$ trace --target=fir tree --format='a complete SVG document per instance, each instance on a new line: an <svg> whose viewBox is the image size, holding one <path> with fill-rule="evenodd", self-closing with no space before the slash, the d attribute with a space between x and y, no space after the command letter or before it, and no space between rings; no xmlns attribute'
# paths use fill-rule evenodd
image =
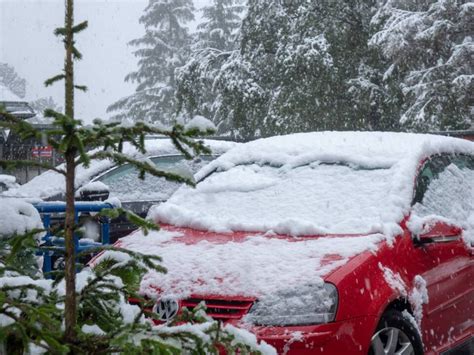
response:
<svg viewBox="0 0 474 355"><path fill-rule="evenodd" d="M175 117L176 107L174 96L176 85L175 69L183 65L187 57L191 39L186 26L187 22L194 20L192 0L150 0L140 21L145 26L145 35L141 38L131 41L130 44L139 48L133 53L139 58L137 71L133 72L126 76L125 80L137 84L136 91L133 95L122 99L107 108L109 112L116 112L112 119L121 121L125 119L134 121L143 120L150 122L161 122L167 124L171 123Z"/></svg>
<svg viewBox="0 0 474 355"><path fill-rule="evenodd" d="M222 65L237 48L237 37L241 22L240 16L243 11L244 7L239 0L214 0L212 4L202 9L204 21L199 25L189 58L185 65L177 70L178 85L176 95L178 102L178 112L188 116L201 115L207 117L216 123L221 134L228 130L221 125L222 119L216 110L217 104L221 96L215 85L215 78Z"/></svg>
<svg viewBox="0 0 474 355"><path fill-rule="evenodd" d="M62 107L59 106L51 96L47 97L45 97L34 100L29 103L30 105L36 113L41 114L46 110L48 109L60 112L62 111Z"/></svg>
<svg viewBox="0 0 474 355"><path fill-rule="evenodd" d="M430 1L401 0L397 1L386 1L372 21L382 27L371 37L370 44L379 51L384 60L382 81L373 85L392 94L386 96L388 106L393 97L402 97L395 103L400 123L404 129L422 131L437 130L466 129L472 125L473 89L474 89L472 60L473 50L473 34L472 25L474 18L474 11L469 2L456 0Z"/></svg>
<svg viewBox="0 0 474 355"><path fill-rule="evenodd" d="M20 77L16 72L14 68L6 63L0 63L0 85L2 85L9 89L9 90L20 98L24 98L26 94L26 80Z"/></svg>
<svg viewBox="0 0 474 355"><path fill-rule="evenodd" d="M227 117L236 134L249 138L260 135L266 136L276 134L325 129L360 129L366 124L364 112L356 112L349 93L349 78L357 76L359 65L365 61L368 55L367 46L370 19L375 10L373 0L322 2L295 2L249 1L248 13L243 22L239 52L234 54L223 64L216 81L223 98L217 103L223 117Z"/></svg>

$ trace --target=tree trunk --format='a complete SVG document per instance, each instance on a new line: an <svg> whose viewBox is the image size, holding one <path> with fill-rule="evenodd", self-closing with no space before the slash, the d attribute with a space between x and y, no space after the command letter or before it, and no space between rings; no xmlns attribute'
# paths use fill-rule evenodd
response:
<svg viewBox="0 0 474 355"><path fill-rule="evenodd" d="M76 153L75 149L68 148L65 153L66 169L66 204L65 237L65 281L66 287L65 310L65 340L69 342L74 342L76 337L76 333L75 329L77 320L76 294L75 279L75 252L74 239L75 217L74 185L75 179L75 157ZM72 31L73 23L73 0L65 0L66 9L65 20L65 27L66 31L65 42L66 52L64 72L65 70L65 114L71 118L74 118L74 93L73 38L74 35Z"/></svg>

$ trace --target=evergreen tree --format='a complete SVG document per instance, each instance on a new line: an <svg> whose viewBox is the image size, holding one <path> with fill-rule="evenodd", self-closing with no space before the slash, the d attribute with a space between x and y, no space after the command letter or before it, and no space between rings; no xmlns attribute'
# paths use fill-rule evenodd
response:
<svg viewBox="0 0 474 355"><path fill-rule="evenodd" d="M355 110L349 90L351 85L348 79L356 77L360 66L368 57L367 45L371 19L375 9L373 0L326 2L308 2L304 1L290 2L252 1L248 3L248 14L243 22L239 52L234 53L222 66L216 80L218 88L222 93L222 98L217 104L222 116L227 118L236 135L250 138L254 136L327 129L355 129L364 127L366 114L363 110Z"/></svg>
<svg viewBox="0 0 474 355"><path fill-rule="evenodd" d="M26 94L26 80L20 77L16 72L14 68L6 63L0 63L0 85L2 85L9 89L13 93L19 97L24 98Z"/></svg>
<svg viewBox="0 0 474 355"><path fill-rule="evenodd" d="M222 65L237 47L237 37L241 22L241 14L244 8L240 0L213 0L212 4L202 9L204 21L199 25L187 64L177 70L178 83L176 96L178 101L178 111L189 116L200 115L210 118L218 125L220 133L225 133L227 129L218 124L223 120L216 114L216 104L220 99L221 95L214 84L216 76Z"/></svg>
<svg viewBox="0 0 474 355"><path fill-rule="evenodd" d="M155 327L143 318L144 310L153 304L137 294L137 285L146 271L167 272L160 264L159 256L143 255L115 247L108 247L85 251L89 253L105 252L95 262L95 267L83 269L76 279L76 259L73 235L81 229L74 219L75 209L74 192L76 168L80 164L86 167L94 160L110 159L119 165L129 164L135 167L143 179L146 173L193 185L192 179L158 169L148 161L140 161L122 153L122 146L127 142L145 154L145 134L157 134L169 137L184 156L190 158L200 153L211 153L202 143L191 139L197 135L213 133L209 127L203 131L193 125L164 128L140 122L127 126L95 120L92 125L86 126L74 118L74 89L85 90L85 86L75 85L74 61L83 57L75 45L75 35L87 28L88 22L74 23L74 0L66 0L65 25L54 32L63 39L66 55L62 73L46 81L47 86L64 79L65 85L65 114L47 108L44 115L53 119L52 129L42 131L10 114L0 107L0 126L13 130L24 139L41 137L65 158L65 164L58 167L35 161L0 161L0 167L8 168L25 165L39 166L51 169L64 176L66 183L66 208L64 230L57 232L65 239L65 271L56 273L58 280L45 280L32 270L37 235L43 231L37 229L40 222L38 212L26 202L20 201L12 217L15 221L24 221L24 225L5 228L14 236L4 235L4 225L0 226L0 352L15 353L45 352L56 354L87 354L110 353L139 354L172 354L189 353L194 354L217 353L225 348L229 353L259 353L255 346L247 344L245 337L239 339L219 323L203 315L204 307L200 306L192 312L186 311L176 322L198 322L185 328L173 328L171 324ZM120 208L100 212L113 219L123 214L146 232L150 229L160 229L156 225ZM129 297L137 298L143 305L142 309L126 304ZM26 235L17 235L18 231L26 231ZM149 316L156 319L152 312L148 312Z"/></svg>
<svg viewBox="0 0 474 355"><path fill-rule="evenodd" d="M194 19L192 0L149 0L149 3L140 19L145 28L145 35L141 38L131 41L130 44L139 48L133 53L139 58L137 71L133 72L126 76L125 80L137 84L136 91L133 95L122 99L107 108L109 112L116 112L112 119L120 121L124 119L136 121L143 120L149 122L161 122L167 124L173 122L176 106L174 97L176 85L175 70L184 64L189 52L190 38L186 23Z"/></svg>
<svg viewBox="0 0 474 355"><path fill-rule="evenodd" d="M63 108L59 106L51 96L48 97L40 98L30 102L30 106L34 109L36 113L41 115L45 112L44 111L49 109L54 111L61 112Z"/></svg>
<svg viewBox="0 0 474 355"><path fill-rule="evenodd" d="M472 26L474 19L474 9L470 2L455 0L422 1L412 0L388 0L379 10L373 21L381 27L371 38L370 43L384 57L383 76L379 83L369 82L380 90L389 92L385 99L387 106L392 106L394 110L398 109L398 115L402 128L419 131L465 129L473 125L472 112L474 97L473 70L472 61L474 32ZM390 102L395 97L401 98L394 102Z"/></svg>

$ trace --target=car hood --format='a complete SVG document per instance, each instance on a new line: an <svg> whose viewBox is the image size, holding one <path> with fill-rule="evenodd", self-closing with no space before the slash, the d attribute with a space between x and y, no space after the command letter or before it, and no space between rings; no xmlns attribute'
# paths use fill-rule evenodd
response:
<svg viewBox="0 0 474 355"><path fill-rule="evenodd" d="M115 245L140 253L157 255L163 258L162 265L167 269L167 273L150 272L144 276L140 289L141 293L150 297L168 297L182 299L195 295L208 295L258 297L311 284L323 283L324 278L347 262L352 257L366 251L376 251L380 242L386 238L381 234L361 235L335 235L308 237L295 237L276 235L271 233L261 234L244 232L222 233L212 233L190 229L165 226L162 230L145 235L139 231L119 240ZM100 258L107 257L104 253Z"/></svg>

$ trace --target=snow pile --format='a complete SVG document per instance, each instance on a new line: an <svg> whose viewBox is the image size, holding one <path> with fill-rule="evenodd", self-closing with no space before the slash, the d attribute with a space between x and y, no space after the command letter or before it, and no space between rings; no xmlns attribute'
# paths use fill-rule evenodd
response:
<svg viewBox="0 0 474 355"><path fill-rule="evenodd" d="M12 198L0 198L0 238L11 236L15 234L20 235L24 234L35 229L42 229L43 227L39 213L30 203Z"/></svg>
<svg viewBox="0 0 474 355"><path fill-rule="evenodd" d="M186 123L184 128L186 132L187 131L197 130L204 133L209 132L215 132L217 129L215 125L208 119L202 116L197 115L187 123Z"/></svg>
<svg viewBox="0 0 474 355"><path fill-rule="evenodd" d="M51 292L53 287L53 280L35 280L27 276L9 276L0 277L0 289L6 289L5 295L12 299L22 299L31 303L40 302L39 290L42 290L45 294ZM4 314L0 314L0 327L5 327L15 323L14 319ZM9 312L19 317L21 316L22 312L19 308L13 306L0 303L0 306ZM14 289L18 287L22 289Z"/></svg>
<svg viewBox="0 0 474 355"><path fill-rule="evenodd" d="M224 325L224 330L233 335L235 338L234 342L237 343L245 344L258 351L263 355L275 355L277 354L274 348L263 341L258 341L254 334L242 329L235 327L230 324Z"/></svg>
<svg viewBox="0 0 474 355"><path fill-rule="evenodd" d="M474 153L474 144L460 139L428 135L368 132L321 132L288 135L259 140L238 146L209 164L196 174L196 178L202 180L195 189L183 186L165 203L152 209L149 216L158 221L175 225L222 232L231 231L243 231L274 232L293 235L358 233L363 234L380 232L392 237L400 232L399 223L409 211L413 192L413 183L419 163L425 157L440 152L457 152Z"/></svg>
<svg viewBox="0 0 474 355"><path fill-rule="evenodd" d="M88 325L86 324L82 326L82 332L83 332L87 334L92 334L100 336L106 335L106 334L100 327L95 324L93 325Z"/></svg>
<svg viewBox="0 0 474 355"><path fill-rule="evenodd" d="M0 174L0 183L2 183L6 185L12 185L16 183L16 179L15 177L10 175Z"/></svg>
<svg viewBox="0 0 474 355"><path fill-rule="evenodd" d="M423 315L423 305L428 303L429 301L428 293L425 280L420 275L416 275L413 280L413 287L410 291L400 274L395 272L389 268L379 263L378 267L382 270L386 283L400 296L407 297L413 310L414 315L408 317L415 325L416 329L420 332Z"/></svg>
<svg viewBox="0 0 474 355"><path fill-rule="evenodd" d="M14 188L16 188L20 185L16 183L16 179L15 177L10 175L0 174L0 191L2 191L2 189L6 189L6 190Z"/></svg>
<svg viewBox="0 0 474 355"><path fill-rule="evenodd" d="M163 230L157 232L150 232L146 237L140 231L119 240L117 246L145 254L158 255L163 259L162 265L167 269L167 274L151 272L144 277L141 286L141 293L153 298L161 296L179 299L187 298L192 294L258 297L304 286L310 279L314 284L323 283L322 278L348 261L351 257L368 250L375 251L379 242L385 239L381 234L351 237L285 238L269 235L248 235L244 233L239 237L232 235L213 235L206 233L192 235L192 244L188 244L189 237L180 232Z"/></svg>
<svg viewBox="0 0 474 355"><path fill-rule="evenodd" d="M50 170L34 178L30 181L16 189L13 189L7 192L8 196L48 199L55 198L60 200L65 193L65 180L64 176L56 172ZM176 154L180 154L170 140L157 138L145 141L147 153L144 155L136 150L136 148L127 143L124 144L123 153L138 159L154 156ZM76 168L76 176L75 187L79 188L96 176L116 166L111 160L92 160L88 169L81 165ZM212 150L213 154L221 154L225 152L236 145L236 143L223 141L204 140L204 143ZM58 168L64 168L63 164Z"/></svg>
<svg viewBox="0 0 474 355"><path fill-rule="evenodd" d="M206 322L204 323L189 324L189 323L173 326L162 325L153 327L153 330L157 333L157 337L166 339L166 341L174 345L179 347L179 344L173 343L173 339L167 339L171 335L185 332L193 335L201 339L205 342L211 342L212 339L207 332L215 326L215 322ZM243 344L248 346L255 351L259 352L263 355L275 355L277 354L274 348L263 341L258 341L254 334L242 329L237 328L229 324L223 326L223 330L234 336L234 340L231 345ZM154 336L148 333L148 337L153 337Z"/></svg>
<svg viewBox="0 0 474 355"><path fill-rule="evenodd" d="M75 197L80 197L82 192L88 192L109 191L109 187L105 184L102 182L98 181L94 181L88 183L77 190L75 194Z"/></svg>
<svg viewBox="0 0 474 355"><path fill-rule="evenodd" d="M423 305L428 303L429 300L426 281L420 275L416 275L414 279L414 285L409 295L409 301L412 306L415 320L418 325L418 329L421 329L421 325L423 316Z"/></svg>
<svg viewBox="0 0 474 355"><path fill-rule="evenodd" d="M396 273L389 268L384 266L380 263L378 264L379 268L383 271L384 278L387 283L396 293L405 297L408 295L407 287L405 283L401 277L399 273Z"/></svg>

